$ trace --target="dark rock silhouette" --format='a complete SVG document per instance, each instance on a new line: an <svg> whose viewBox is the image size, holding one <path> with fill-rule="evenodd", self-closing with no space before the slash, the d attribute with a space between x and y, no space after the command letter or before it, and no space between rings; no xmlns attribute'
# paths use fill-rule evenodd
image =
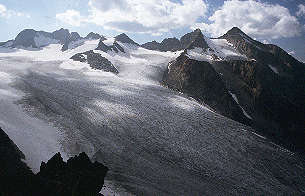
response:
<svg viewBox="0 0 305 196"><path fill-rule="evenodd" d="M25 158L21 151L18 148L9 138L0 127L0 195L3 196L55 196L99 196L99 193L103 186L105 177L108 170L109 169L102 164L97 162L92 163L89 158L85 153L82 153L77 156L71 158L65 163L59 153L55 154L47 163L42 162L39 173L35 175L32 172L21 159Z"/></svg>

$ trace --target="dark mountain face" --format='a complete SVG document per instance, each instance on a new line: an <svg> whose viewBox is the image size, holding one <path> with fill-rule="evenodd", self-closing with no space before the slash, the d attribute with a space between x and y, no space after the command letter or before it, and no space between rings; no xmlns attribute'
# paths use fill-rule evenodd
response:
<svg viewBox="0 0 305 196"><path fill-rule="evenodd" d="M137 46L139 46L139 44L135 42L131 39L124 33L121 34L115 37L115 41L124 43L133 44Z"/></svg>
<svg viewBox="0 0 305 196"><path fill-rule="evenodd" d="M199 102L207 105L212 108L219 113L227 117L246 124L250 123L249 119L245 117L241 109L229 93L224 83L217 72L215 71L213 67L209 62L193 60L186 56L186 50L174 61L170 62L168 68L164 74L163 79L163 84L175 90L185 93L199 101Z"/></svg>
<svg viewBox="0 0 305 196"><path fill-rule="evenodd" d="M54 39L61 41L59 42L63 44L68 40L68 39L70 36L69 30L67 29L60 28L62 29L58 30L57 30L52 33L54 37Z"/></svg>
<svg viewBox="0 0 305 196"><path fill-rule="evenodd" d="M305 109L305 65L299 62L282 49L274 45L266 45L254 40L237 28L233 28L218 39L225 39L229 42L242 54L247 56L248 60L220 60L208 62L202 62L188 59L182 55L169 65L169 69L164 74L163 83L171 88L188 94L198 100L207 104L219 113L238 121L245 123L244 119L225 111L230 110L233 114L237 107L232 107L228 97L228 92L234 94L237 98L242 108L246 110L251 117L250 125L263 134L294 151L304 151L303 145L305 136ZM196 47L205 49L209 47L199 31L195 31L185 35L181 39L181 44L190 49ZM221 78L221 80L207 79L207 74L211 77L216 74ZM210 68L216 71L215 74L202 67L210 64ZM194 68L192 64L199 64L201 68ZM220 89L218 83L222 83L224 87ZM212 99L216 103L211 102Z"/></svg>
<svg viewBox="0 0 305 196"><path fill-rule="evenodd" d="M255 59L255 63L230 62L230 70L235 74L231 77L238 77L246 84L246 88L237 88L236 91L248 91L240 93L252 98L245 103L252 107L257 118L253 124L257 129L261 129L270 136L279 140L290 148L298 150L304 150L303 145L305 135L304 133L305 127L304 123L305 119L305 69L305 65L295 59L286 52L277 46L269 44L266 45L254 40L237 28L233 28L221 37L232 43L237 50L244 54L250 59ZM231 79L227 78L226 81L232 83Z"/></svg>
<svg viewBox="0 0 305 196"><path fill-rule="evenodd" d="M165 39L161 42L160 47L160 49L158 50L163 51L175 51L180 50L181 46L180 41L176 38L169 38Z"/></svg>
<svg viewBox="0 0 305 196"><path fill-rule="evenodd" d="M36 31L32 29L26 29L22 31L21 31L16 37L14 41L13 47L21 46L26 47L31 47L35 48L37 47L35 42L34 39L36 36Z"/></svg>
<svg viewBox="0 0 305 196"><path fill-rule="evenodd" d="M208 44L206 42L202 33L200 29L196 29L196 30L181 37L180 41L181 43L182 49L192 49L196 47L201 48L207 49L208 48Z"/></svg>
<svg viewBox="0 0 305 196"><path fill-rule="evenodd" d="M146 43L141 45L141 47L151 50L160 50L161 46L159 42L155 41L151 41L153 42L148 42Z"/></svg>

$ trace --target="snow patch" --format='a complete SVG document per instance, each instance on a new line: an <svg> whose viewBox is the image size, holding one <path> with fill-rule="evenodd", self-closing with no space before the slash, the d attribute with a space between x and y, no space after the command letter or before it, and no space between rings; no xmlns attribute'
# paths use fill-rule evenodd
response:
<svg viewBox="0 0 305 196"><path fill-rule="evenodd" d="M277 68L269 64L268 67L269 65L269 67L274 73L279 74L279 72Z"/></svg>
<svg viewBox="0 0 305 196"><path fill-rule="evenodd" d="M226 39L209 39L205 37L205 39L209 46L211 48L215 51L215 55L216 55L222 59L225 60L246 60L247 58L246 56L241 54L234 48L233 44L229 43Z"/></svg>
<svg viewBox="0 0 305 196"><path fill-rule="evenodd" d="M213 61L213 57L206 52L207 51L202 48L199 48L197 47L193 49L188 49L187 52L186 56L190 58L191 59L199 61L205 61L209 62Z"/></svg>
<svg viewBox="0 0 305 196"><path fill-rule="evenodd" d="M243 113L247 118L252 119L252 118L243 108L239 103L238 99L234 93L231 93L229 90L229 94L230 93L232 97L238 105L242 110Z"/></svg>
<svg viewBox="0 0 305 196"><path fill-rule="evenodd" d="M104 44L108 46L112 46L114 44L115 38L111 37L107 37L109 38L105 38L107 39L103 41Z"/></svg>

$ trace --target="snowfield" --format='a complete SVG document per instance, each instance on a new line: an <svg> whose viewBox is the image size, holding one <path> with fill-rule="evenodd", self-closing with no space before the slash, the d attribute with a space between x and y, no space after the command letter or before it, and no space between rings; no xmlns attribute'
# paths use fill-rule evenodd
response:
<svg viewBox="0 0 305 196"><path fill-rule="evenodd" d="M200 48L188 49L187 52L187 56L192 59L199 61L205 61L210 62L215 61L236 60L247 60L246 56L241 54L235 49L233 45L226 40L224 39L210 39L204 36L204 38L209 47L207 50Z"/></svg>
<svg viewBox="0 0 305 196"><path fill-rule="evenodd" d="M118 75L89 68L87 64L73 61L69 59L73 54L95 49L99 40L91 40L78 47L61 52L61 44L52 44L37 51L0 49L0 112L0 126L26 155L26 163L36 172L41 161L45 161L59 150L66 157L85 151L93 159L100 161L110 168L104 192L119 195L129 195L125 189L136 195L204 195L249 195L258 194L271 195L275 193L295 193L295 189L304 192L304 167L290 152L275 145L258 135L254 134L250 128L212 112L192 99L161 86L159 82L169 62L177 57L180 53L150 51L142 48L121 43L126 53L103 52L97 51L113 63L119 71ZM116 191L109 187L121 187Z"/></svg>

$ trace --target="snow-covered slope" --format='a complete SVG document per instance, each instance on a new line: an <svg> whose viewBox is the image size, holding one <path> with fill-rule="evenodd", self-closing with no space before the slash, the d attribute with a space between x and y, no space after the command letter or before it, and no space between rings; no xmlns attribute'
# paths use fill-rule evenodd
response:
<svg viewBox="0 0 305 196"><path fill-rule="evenodd" d="M25 154L29 165L35 170L42 160L48 158L57 150L68 156L84 151L93 158L104 163L110 168L108 179L116 185L124 187L136 195L244 195L281 193L283 192L298 193L305 182L296 180L294 186L287 185L287 176L296 179L303 179L304 166L300 164L290 152L277 146L254 134L250 128L215 113L193 100L159 85L160 81L168 63L177 57L180 53L151 51L131 44L120 43L125 52L102 52L96 49L99 40L91 40L78 47L61 52L61 44L52 44L37 51L31 51L19 49L0 54L0 69L2 78L1 83L0 125ZM119 71L117 75L99 70L93 70L85 63L76 62L69 59L73 54L93 50L110 60Z"/></svg>
<svg viewBox="0 0 305 196"><path fill-rule="evenodd" d="M204 38L209 48L205 49L201 48L188 49L187 52L189 58L200 61L209 61L207 62L215 61L219 61L240 60L247 60L246 56L241 54L234 48L232 44L230 44L227 40L223 39L210 39L204 36Z"/></svg>

